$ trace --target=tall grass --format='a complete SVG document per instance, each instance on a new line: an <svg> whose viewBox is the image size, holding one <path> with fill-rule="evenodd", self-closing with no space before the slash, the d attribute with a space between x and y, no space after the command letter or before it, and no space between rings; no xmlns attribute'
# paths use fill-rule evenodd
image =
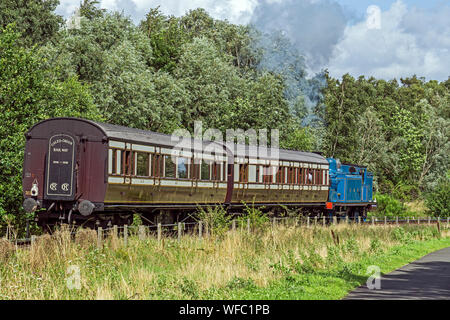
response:
<svg viewBox="0 0 450 320"><path fill-rule="evenodd" d="M421 226L357 226L344 224L328 227L302 227L262 224L258 231L248 234L245 229L224 232L201 239L194 235L184 235L180 242L173 238L165 238L159 243L153 236L141 241L137 236L130 236L126 248L122 239L111 235L106 239L103 248L97 248L97 237L94 230L79 230L74 238L66 228L51 235L40 236L31 247L17 247L6 241L0 241L0 299L215 299L242 298L241 292L250 292L259 288L269 288L278 281L286 281L289 277L351 270L351 266L365 258L385 253L395 246L405 246L423 240L437 239L448 236L449 231L443 225L438 232L437 227ZM80 270L80 289L69 289L68 284L73 283L74 268Z"/></svg>

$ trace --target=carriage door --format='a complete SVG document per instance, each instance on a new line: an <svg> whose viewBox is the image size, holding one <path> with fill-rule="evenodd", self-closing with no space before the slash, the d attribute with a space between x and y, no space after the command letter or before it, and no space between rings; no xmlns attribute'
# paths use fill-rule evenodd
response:
<svg viewBox="0 0 450 320"><path fill-rule="evenodd" d="M46 171L46 182L44 198L54 200L67 200L69 201L74 199L76 190L75 164L76 142L74 138L66 134L57 134L52 136L49 140Z"/></svg>
<svg viewBox="0 0 450 320"><path fill-rule="evenodd" d="M135 153L132 152L131 148L131 144L127 143L126 142L126 147L122 154L123 168L123 172L125 177L124 181L126 185L131 185L132 179L132 175L134 174L135 166L135 161L134 156L135 158Z"/></svg>

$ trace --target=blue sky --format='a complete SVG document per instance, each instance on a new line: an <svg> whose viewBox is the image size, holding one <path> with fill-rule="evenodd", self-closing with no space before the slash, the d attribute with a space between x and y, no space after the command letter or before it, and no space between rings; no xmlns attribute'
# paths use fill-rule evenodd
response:
<svg viewBox="0 0 450 320"><path fill-rule="evenodd" d="M450 0L259 0L100 0L101 7L111 10L122 10L138 23L150 9L159 5L163 13L181 16L188 10L203 7L215 18L226 19L233 23L243 24L252 23L266 31L273 29L282 29L305 57L311 74L327 67L332 76L339 77L348 72L356 77L362 75L388 79L419 75L427 79L446 80L450 75ZM65 17L69 16L79 4L81 0L61 0L57 12Z"/></svg>

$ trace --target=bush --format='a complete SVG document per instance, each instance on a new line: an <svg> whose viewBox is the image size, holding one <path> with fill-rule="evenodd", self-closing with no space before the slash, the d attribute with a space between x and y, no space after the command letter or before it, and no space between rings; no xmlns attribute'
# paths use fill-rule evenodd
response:
<svg viewBox="0 0 450 320"><path fill-rule="evenodd" d="M406 208L405 205L398 200L393 197L389 195L384 195L378 193L374 195L377 202L377 209L375 212L375 216L385 216L389 217L402 216L408 216L409 213Z"/></svg>
<svg viewBox="0 0 450 320"><path fill-rule="evenodd" d="M232 218L222 206L218 205L213 207L209 206L205 208L207 209L199 208L197 212L197 216L198 220L203 221L207 224L210 230L211 234L220 237L222 237L227 230L229 229Z"/></svg>
<svg viewBox="0 0 450 320"><path fill-rule="evenodd" d="M250 224L254 231L262 228L263 226L268 225L269 221L270 221L267 215L263 213L260 209L256 207L255 207L253 203L252 206L249 206L245 203L243 203L245 208L244 209L244 214L237 219L239 224L241 227L245 227L247 224L247 219L250 220Z"/></svg>
<svg viewBox="0 0 450 320"><path fill-rule="evenodd" d="M450 217L450 181L449 176L440 180L439 184L430 192L426 195L425 199L425 203L429 211L429 214L440 217Z"/></svg>

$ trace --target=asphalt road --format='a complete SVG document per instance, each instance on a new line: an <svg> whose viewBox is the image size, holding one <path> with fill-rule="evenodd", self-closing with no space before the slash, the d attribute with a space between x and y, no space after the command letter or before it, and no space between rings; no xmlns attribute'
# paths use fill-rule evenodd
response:
<svg viewBox="0 0 450 320"><path fill-rule="evenodd" d="M343 299L360 300L408 300L412 299L439 300L450 300L450 247L431 253L416 261L381 277L380 289L368 289L366 285L360 286Z"/></svg>

